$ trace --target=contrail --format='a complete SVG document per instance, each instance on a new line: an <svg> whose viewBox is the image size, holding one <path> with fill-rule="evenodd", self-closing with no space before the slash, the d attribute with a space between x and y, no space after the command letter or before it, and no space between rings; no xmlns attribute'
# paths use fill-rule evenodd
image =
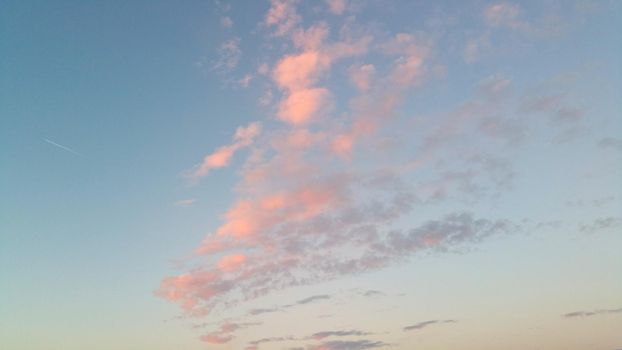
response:
<svg viewBox="0 0 622 350"><path fill-rule="evenodd" d="M60 148L76 155L83 157L85 157L84 155L65 146L59 144L48 139L44 139L44 141L52 145Z"/></svg>

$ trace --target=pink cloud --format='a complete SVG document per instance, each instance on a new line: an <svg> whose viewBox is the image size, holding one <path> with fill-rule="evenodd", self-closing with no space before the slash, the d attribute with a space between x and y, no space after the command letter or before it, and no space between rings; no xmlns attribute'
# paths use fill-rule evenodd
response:
<svg viewBox="0 0 622 350"><path fill-rule="evenodd" d="M236 131L233 142L232 144L220 147L214 152L206 156L203 161L187 174L191 179L197 179L206 176L210 170L225 167L229 164L235 152L241 148L251 145L256 137L261 133L261 124L257 122L254 122L245 127L239 127Z"/></svg>
<svg viewBox="0 0 622 350"><path fill-rule="evenodd" d="M230 342L233 338L234 337L230 335L224 336L222 336L214 334L209 334L201 337L201 340L210 344L224 344Z"/></svg>
<svg viewBox="0 0 622 350"><path fill-rule="evenodd" d="M412 34L404 33L399 33L394 38L384 45L385 53L394 55L397 54L398 56L394 63L394 67L391 73L391 82L399 86L406 87L420 82L424 69L424 63L430 52L430 45L427 41Z"/></svg>
<svg viewBox="0 0 622 350"><path fill-rule="evenodd" d="M326 0L326 2L329 8L329 11L334 14L339 15L343 14L346 11L348 4L347 0Z"/></svg>
<svg viewBox="0 0 622 350"><path fill-rule="evenodd" d="M244 254L234 254L232 255L228 255L221 258L218 263L218 267L221 271L226 272L230 272L234 271L240 267L246 262L247 258Z"/></svg>
<svg viewBox="0 0 622 350"><path fill-rule="evenodd" d="M361 66L351 67L350 72L350 78L354 84L359 90L364 91L368 91L371 87L372 82L375 74L375 67L371 64L367 64Z"/></svg>
<svg viewBox="0 0 622 350"><path fill-rule="evenodd" d="M350 134L340 134L335 137L331 145L331 150L336 154L343 157L349 157L352 152L355 140L354 135Z"/></svg>
<svg viewBox="0 0 622 350"><path fill-rule="evenodd" d="M290 90L295 90L307 88L313 84L319 79L319 75L327 66L326 58L322 57L318 51L307 51L297 55L287 55L278 63L273 73L274 79L279 87Z"/></svg>
<svg viewBox="0 0 622 350"><path fill-rule="evenodd" d="M475 103L452 115L440 117L423 132L398 118L397 108L410 89L422 82L431 56L431 43L419 34L399 33L380 45L372 45L372 36L353 37L339 32L339 41L329 41L328 25L321 23L302 28L292 1L272 1L265 23L274 26L292 50L261 69L266 74L271 71L271 91L278 91L282 95L273 105L277 118L282 121L263 133L261 142L255 142L261 130L259 124L237 129L232 142L207 156L194 173L199 178L212 169L228 165L238 150L252 145L250 154L238 172L240 179L235 188L236 199L223 216L220 225L211 231L196 250L197 268L187 273L163 279L158 294L177 303L191 315L205 314L217 308L259 297L275 290L314 283L385 267L419 252L435 250L450 250L470 242L476 242L488 236L512 231L515 226L503 220L477 218L467 213L450 214L436 219L422 220L409 230L393 227L417 206L439 193L449 195L477 185L478 176L496 168L483 161L461 173L452 169L416 168L429 177L413 185L403 179L413 175L406 164L415 160L422 164L439 160L436 156L473 121L481 121L472 115L485 110ZM357 90L352 89L355 95L338 115L331 114L332 93L322 83L339 61L366 54L371 49L391 58L388 65L344 64ZM384 138L402 135L401 130L419 153L408 152L408 147L391 152L379 152L377 146ZM228 327L209 335L215 341L229 339ZM501 84L491 86L492 92L504 88Z"/></svg>
<svg viewBox="0 0 622 350"><path fill-rule="evenodd" d="M265 24L268 26L272 26L276 27L275 36L284 36L297 26L301 19L296 10L295 6L298 1L294 0L271 0L271 6L265 18Z"/></svg>
<svg viewBox="0 0 622 350"><path fill-rule="evenodd" d="M311 89L302 89L293 91L280 103L278 116L281 120L294 125L298 125L305 124L319 117L319 115L323 108L326 108L330 97L330 94L328 90L323 88L313 88Z"/></svg>
<svg viewBox="0 0 622 350"><path fill-rule="evenodd" d="M504 2L490 5L484 10L484 16L488 24L495 26L506 26L511 27L518 28L524 25L523 23L519 21L519 17L521 12L519 5Z"/></svg>

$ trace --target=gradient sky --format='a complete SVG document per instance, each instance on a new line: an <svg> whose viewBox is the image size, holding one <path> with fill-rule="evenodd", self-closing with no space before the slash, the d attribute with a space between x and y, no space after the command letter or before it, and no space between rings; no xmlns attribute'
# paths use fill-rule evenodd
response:
<svg viewBox="0 0 622 350"><path fill-rule="evenodd" d="M369 0L285 1L0 1L0 348L4 350L193 349L403 350L504 349L622 350L622 1L391 1Z"/></svg>

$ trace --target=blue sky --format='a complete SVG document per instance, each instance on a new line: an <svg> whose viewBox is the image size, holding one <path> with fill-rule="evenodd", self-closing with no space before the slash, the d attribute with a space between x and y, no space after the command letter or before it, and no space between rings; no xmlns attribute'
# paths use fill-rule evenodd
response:
<svg viewBox="0 0 622 350"><path fill-rule="evenodd" d="M622 98L621 4L615 1L439 1L275 1L89 2L0 1L0 348L12 349L308 349L521 349L621 349L622 303L621 257L622 203Z"/></svg>

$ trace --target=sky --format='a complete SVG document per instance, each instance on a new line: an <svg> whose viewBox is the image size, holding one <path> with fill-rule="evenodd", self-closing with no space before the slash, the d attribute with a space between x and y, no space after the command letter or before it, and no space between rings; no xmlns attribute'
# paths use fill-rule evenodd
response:
<svg viewBox="0 0 622 350"><path fill-rule="evenodd" d="M300 0L238 1L0 1L0 348L8 350L148 349L341 350L385 349L468 350L507 349L622 350L622 1L492 1Z"/></svg>

